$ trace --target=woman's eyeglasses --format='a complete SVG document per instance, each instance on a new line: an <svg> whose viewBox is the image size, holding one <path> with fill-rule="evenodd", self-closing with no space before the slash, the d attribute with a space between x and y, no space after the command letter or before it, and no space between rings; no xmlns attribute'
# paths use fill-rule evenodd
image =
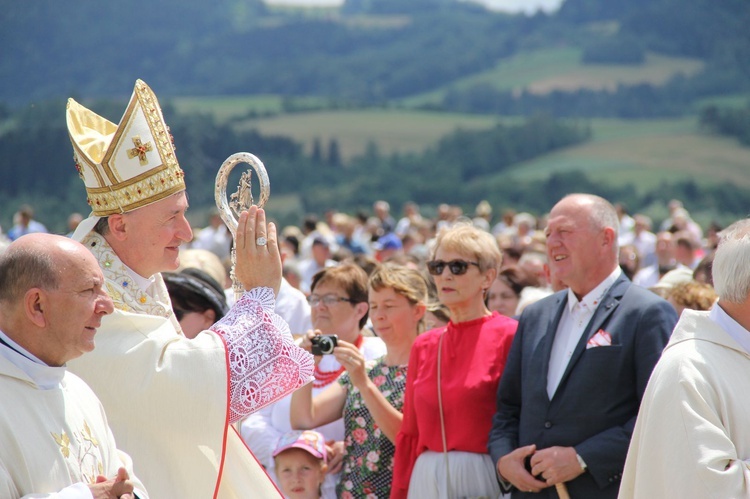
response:
<svg viewBox="0 0 750 499"><path fill-rule="evenodd" d="M314 294L307 297L308 304L312 307L314 307L321 303L327 306L331 306L339 302L345 302L354 303L354 301L348 298L339 297L335 295L331 294L320 296Z"/></svg>
<svg viewBox="0 0 750 499"><path fill-rule="evenodd" d="M441 260L433 260L427 262L427 267L430 274L434 276L440 276L443 272L446 266L447 266L452 274L456 276L465 274L471 264L479 267L478 262L473 262L462 260L453 260L448 262Z"/></svg>

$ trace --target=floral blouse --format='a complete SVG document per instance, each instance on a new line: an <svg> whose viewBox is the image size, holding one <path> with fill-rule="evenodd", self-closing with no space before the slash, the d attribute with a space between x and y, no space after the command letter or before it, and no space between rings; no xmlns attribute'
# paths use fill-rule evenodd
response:
<svg viewBox="0 0 750 499"><path fill-rule="evenodd" d="M342 473L336 491L339 499L369 498L367 499L388 498L390 494L395 448L393 444L381 431L373 419L363 400L359 390L352 385L348 373L344 373L338 381L348 392L343 414L345 426L345 453ZM407 366L386 366L383 357L367 365L368 376L393 407L401 412L403 406Z"/></svg>

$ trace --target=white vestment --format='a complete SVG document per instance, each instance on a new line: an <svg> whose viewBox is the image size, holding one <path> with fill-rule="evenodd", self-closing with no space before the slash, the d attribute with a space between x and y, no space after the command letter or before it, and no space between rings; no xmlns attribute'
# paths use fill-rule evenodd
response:
<svg viewBox="0 0 750 499"><path fill-rule="evenodd" d="M42 388L29 374L8 359L8 355L21 355L0 344L0 349L9 349L0 354L0 498L9 499L31 496L35 498L50 497L91 497L87 484L95 483L99 474L109 479L116 477L119 467L127 469L141 499L147 498L144 487L134 475L130 458L118 450L101 404L89 387L79 378L60 367L38 366L46 378L59 380L54 386Z"/></svg>
<svg viewBox="0 0 750 499"><path fill-rule="evenodd" d="M685 310L652 374L644 394L624 469L619 498L737 499L750 497L750 377L750 355L721 327L709 317L709 313Z"/></svg>
<svg viewBox="0 0 750 499"><path fill-rule="evenodd" d="M274 297L271 288L254 289L245 294L223 319L191 340L183 336L169 303L169 297L160 274L155 274L153 286L146 292L136 285L127 269L100 235L91 232L81 241L98 258L105 277L107 290L115 304L115 312L103 318L94 351L70 363L70 367L94 389L107 411L111 427L121 447L133 457L136 472L153 497L237 498L258 497L279 497L280 493L239 436L231 423L285 396L312 379L313 363L311 356L295 345L286 323L273 313Z"/></svg>

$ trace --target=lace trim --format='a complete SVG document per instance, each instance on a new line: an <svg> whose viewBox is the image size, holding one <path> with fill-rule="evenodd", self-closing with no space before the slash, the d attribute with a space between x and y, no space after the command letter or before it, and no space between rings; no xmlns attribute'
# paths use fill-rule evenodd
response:
<svg viewBox="0 0 750 499"><path fill-rule="evenodd" d="M267 287L253 289L245 293L223 318L210 328L224 339L228 351L230 382L230 424L235 422L282 398L312 380L314 366L313 356L294 343L288 324L273 311L275 302L273 290Z"/></svg>

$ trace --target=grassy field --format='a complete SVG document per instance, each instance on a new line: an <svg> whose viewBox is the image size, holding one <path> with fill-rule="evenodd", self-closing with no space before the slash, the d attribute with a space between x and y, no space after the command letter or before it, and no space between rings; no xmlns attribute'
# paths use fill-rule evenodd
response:
<svg viewBox="0 0 750 499"><path fill-rule="evenodd" d="M516 166L508 173L521 179L541 179L555 172L579 170L595 179L613 183L628 182L647 190L665 181L672 182L689 178L701 183L729 182L750 188L750 148L741 147L735 140L712 135L700 130L695 117L671 120L632 120L598 119L590 121L593 134L591 141ZM285 115L244 121L241 126L255 127L265 134L287 135L311 148L312 143L317 137L325 149L330 139L335 138L345 159L364 152L369 142L376 143L381 154L421 152L458 127L469 129L481 129L494 126L497 120L493 117L397 110L360 110L319 112ZM503 123L518 122L518 118L504 118Z"/></svg>
<svg viewBox="0 0 750 499"><path fill-rule="evenodd" d="M277 114L284 111L284 98L277 95L247 95L249 96L191 97L177 97L170 101L177 111L183 113L201 113L213 115L219 123L229 120L248 116L252 114L260 115ZM314 97L307 98L301 97L294 97L293 102L297 108L319 108L325 104L325 99Z"/></svg>
<svg viewBox="0 0 750 499"><path fill-rule="evenodd" d="M750 148L741 147L737 141L704 133L699 130L695 119L634 121L608 120L592 120L593 139L588 143L539 158L516 166L509 173L518 179L536 179L545 178L554 172L579 170L584 172L594 179L612 183L631 183L644 190L658 186L662 181L673 182L679 180L691 179L701 184L729 182L750 189Z"/></svg>
<svg viewBox="0 0 750 499"><path fill-rule="evenodd" d="M466 77L453 83L447 87L462 90L478 84L488 84L500 90L520 91L524 89L538 93L545 93L555 90L573 90L583 88L596 90L616 88L618 84L629 84L648 83L659 85L678 74L692 75L703 69L703 63L697 60L648 54L645 63L637 66L617 65L589 65L580 63L581 50L569 47L561 47L518 54L511 58L502 60L492 69ZM404 105L413 106L441 101L448 88L442 88L435 91L404 99Z"/></svg>
<svg viewBox="0 0 750 499"><path fill-rule="evenodd" d="M338 142L342 158L347 159L364 152L370 142L375 143L381 154L400 153L418 153L437 142L441 137L460 127L466 129L484 129L492 127L496 122L495 117L416 111L372 109L351 111L329 111L282 115L244 121L239 127L257 128L262 134L287 135L304 144L309 153L313 143L318 138L325 151L330 140L335 138Z"/></svg>
<svg viewBox="0 0 750 499"><path fill-rule="evenodd" d="M720 96L701 99L695 102L694 107L697 111L708 105L714 105L719 107L742 108L750 107L750 95L746 94L732 94L730 95Z"/></svg>

